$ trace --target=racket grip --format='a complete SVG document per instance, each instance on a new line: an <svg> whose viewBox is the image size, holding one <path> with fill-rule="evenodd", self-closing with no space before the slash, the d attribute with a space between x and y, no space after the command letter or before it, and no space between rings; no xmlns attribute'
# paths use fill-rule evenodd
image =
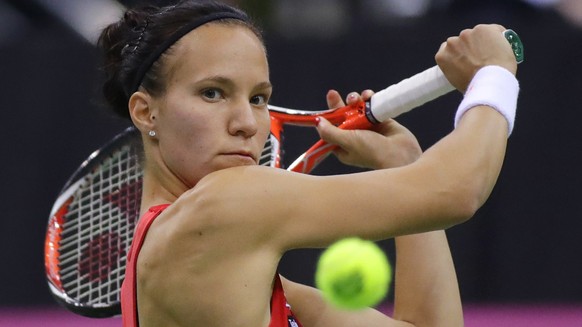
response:
<svg viewBox="0 0 582 327"><path fill-rule="evenodd" d="M370 101L370 107L369 118L378 122L382 122L400 115L452 91L455 89L450 83L444 75L442 71L437 65L428 69L374 94Z"/></svg>

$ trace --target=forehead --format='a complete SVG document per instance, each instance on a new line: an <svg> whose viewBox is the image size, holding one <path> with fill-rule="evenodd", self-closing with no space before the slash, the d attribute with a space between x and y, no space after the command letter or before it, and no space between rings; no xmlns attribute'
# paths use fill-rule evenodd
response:
<svg viewBox="0 0 582 327"><path fill-rule="evenodd" d="M239 24L212 22L201 26L187 34L175 44L170 55L167 60L170 75L178 75L183 72L189 74L207 72L211 70L219 70L215 74L238 71L261 70L268 73L267 57L263 43L249 28Z"/></svg>

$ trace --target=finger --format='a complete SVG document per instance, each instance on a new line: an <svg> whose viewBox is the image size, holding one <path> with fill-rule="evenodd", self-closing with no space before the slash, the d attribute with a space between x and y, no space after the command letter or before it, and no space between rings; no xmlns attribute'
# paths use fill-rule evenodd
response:
<svg viewBox="0 0 582 327"><path fill-rule="evenodd" d="M346 101L347 105L352 105L360 101L362 101L362 97L356 92L350 92L346 98Z"/></svg>
<svg viewBox="0 0 582 327"><path fill-rule="evenodd" d="M393 119L389 119L385 121L380 123L373 126L373 130L378 133L385 136L389 136L407 131L407 129L402 125Z"/></svg>
<svg viewBox="0 0 582 327"><path fill-rule="evenodd" d="M363 101L367 101L371 99L375 92L369 89L365 89L367 90L362 91L361 96L363 100Z"/></svg>
<svg viewBox="0 0 582 327"><path fill-rule="evenodd" d="M329 121L322 117L319 117L318 123L316 127L321 139L326 142L332 144L342 147L345 145L346 138L344 137L346 131L344 131L330 123Z"/></svg>
<svg viewBox="0 0 582 327"><path fill-rule="evenodd" d="M349 153L342 148L340 147L338 147L334 149L332 153L342 162L343 162L346 164L350 164L349 161Z"/></svg>
<svg viewBox="0 0 582 327"><path fill-rule="evenodd" d="M326 96L326 100L327 102L328 108L332 109L340 107L345 106L340 94L335 90L329 90Z"/></svg>
<svg viewBox="0 0 582 327"><path fill-rule="evenodd" d="M445 41L443 42L442 42L440 46L438 51L443 51L447 45L447 42Z"/></svg>

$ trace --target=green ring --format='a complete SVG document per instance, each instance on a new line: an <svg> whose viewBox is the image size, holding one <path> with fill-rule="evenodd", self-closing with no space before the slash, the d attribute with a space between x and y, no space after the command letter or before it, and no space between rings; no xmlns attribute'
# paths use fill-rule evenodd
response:
<svg viewBox="0 0 582 327"><path fill-rule="evenodd" d="M518 64L524 61L524 49L523 44L520 38L516 32L510 29L509 29L503 32L504 36L510 44Z"/></svg>

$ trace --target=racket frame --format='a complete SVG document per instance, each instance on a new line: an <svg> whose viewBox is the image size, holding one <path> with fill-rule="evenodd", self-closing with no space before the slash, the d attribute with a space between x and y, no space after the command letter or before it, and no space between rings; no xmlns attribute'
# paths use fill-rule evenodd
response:
<svg viewBox="0 0 582 327"><path fill-rule="evenodd" d="M50 212L44 246L45 262L45 270L49 288L55 299L72 312L88 317L101 318L119 315L121 311L121 302L95 303L84 303L68 294L62 282L59 254L61 238L66 220L66 214L74 198L75 193L92 182L88 176L108 159L112 153L125 146L134 147L135 153L139 153L141 149L140 136L136 128L132 126L126 129L101 148L95 151L82 163L65 184L54 204ZM129 248L129 245L120 259L120 265L119 270L123 268ZM131 219L134 226L138 219ZM131 230L133 235L133 226L128 226ZM137 154L137 163L140 159ZM141 175L135 177L141 179Z"/></svg>

